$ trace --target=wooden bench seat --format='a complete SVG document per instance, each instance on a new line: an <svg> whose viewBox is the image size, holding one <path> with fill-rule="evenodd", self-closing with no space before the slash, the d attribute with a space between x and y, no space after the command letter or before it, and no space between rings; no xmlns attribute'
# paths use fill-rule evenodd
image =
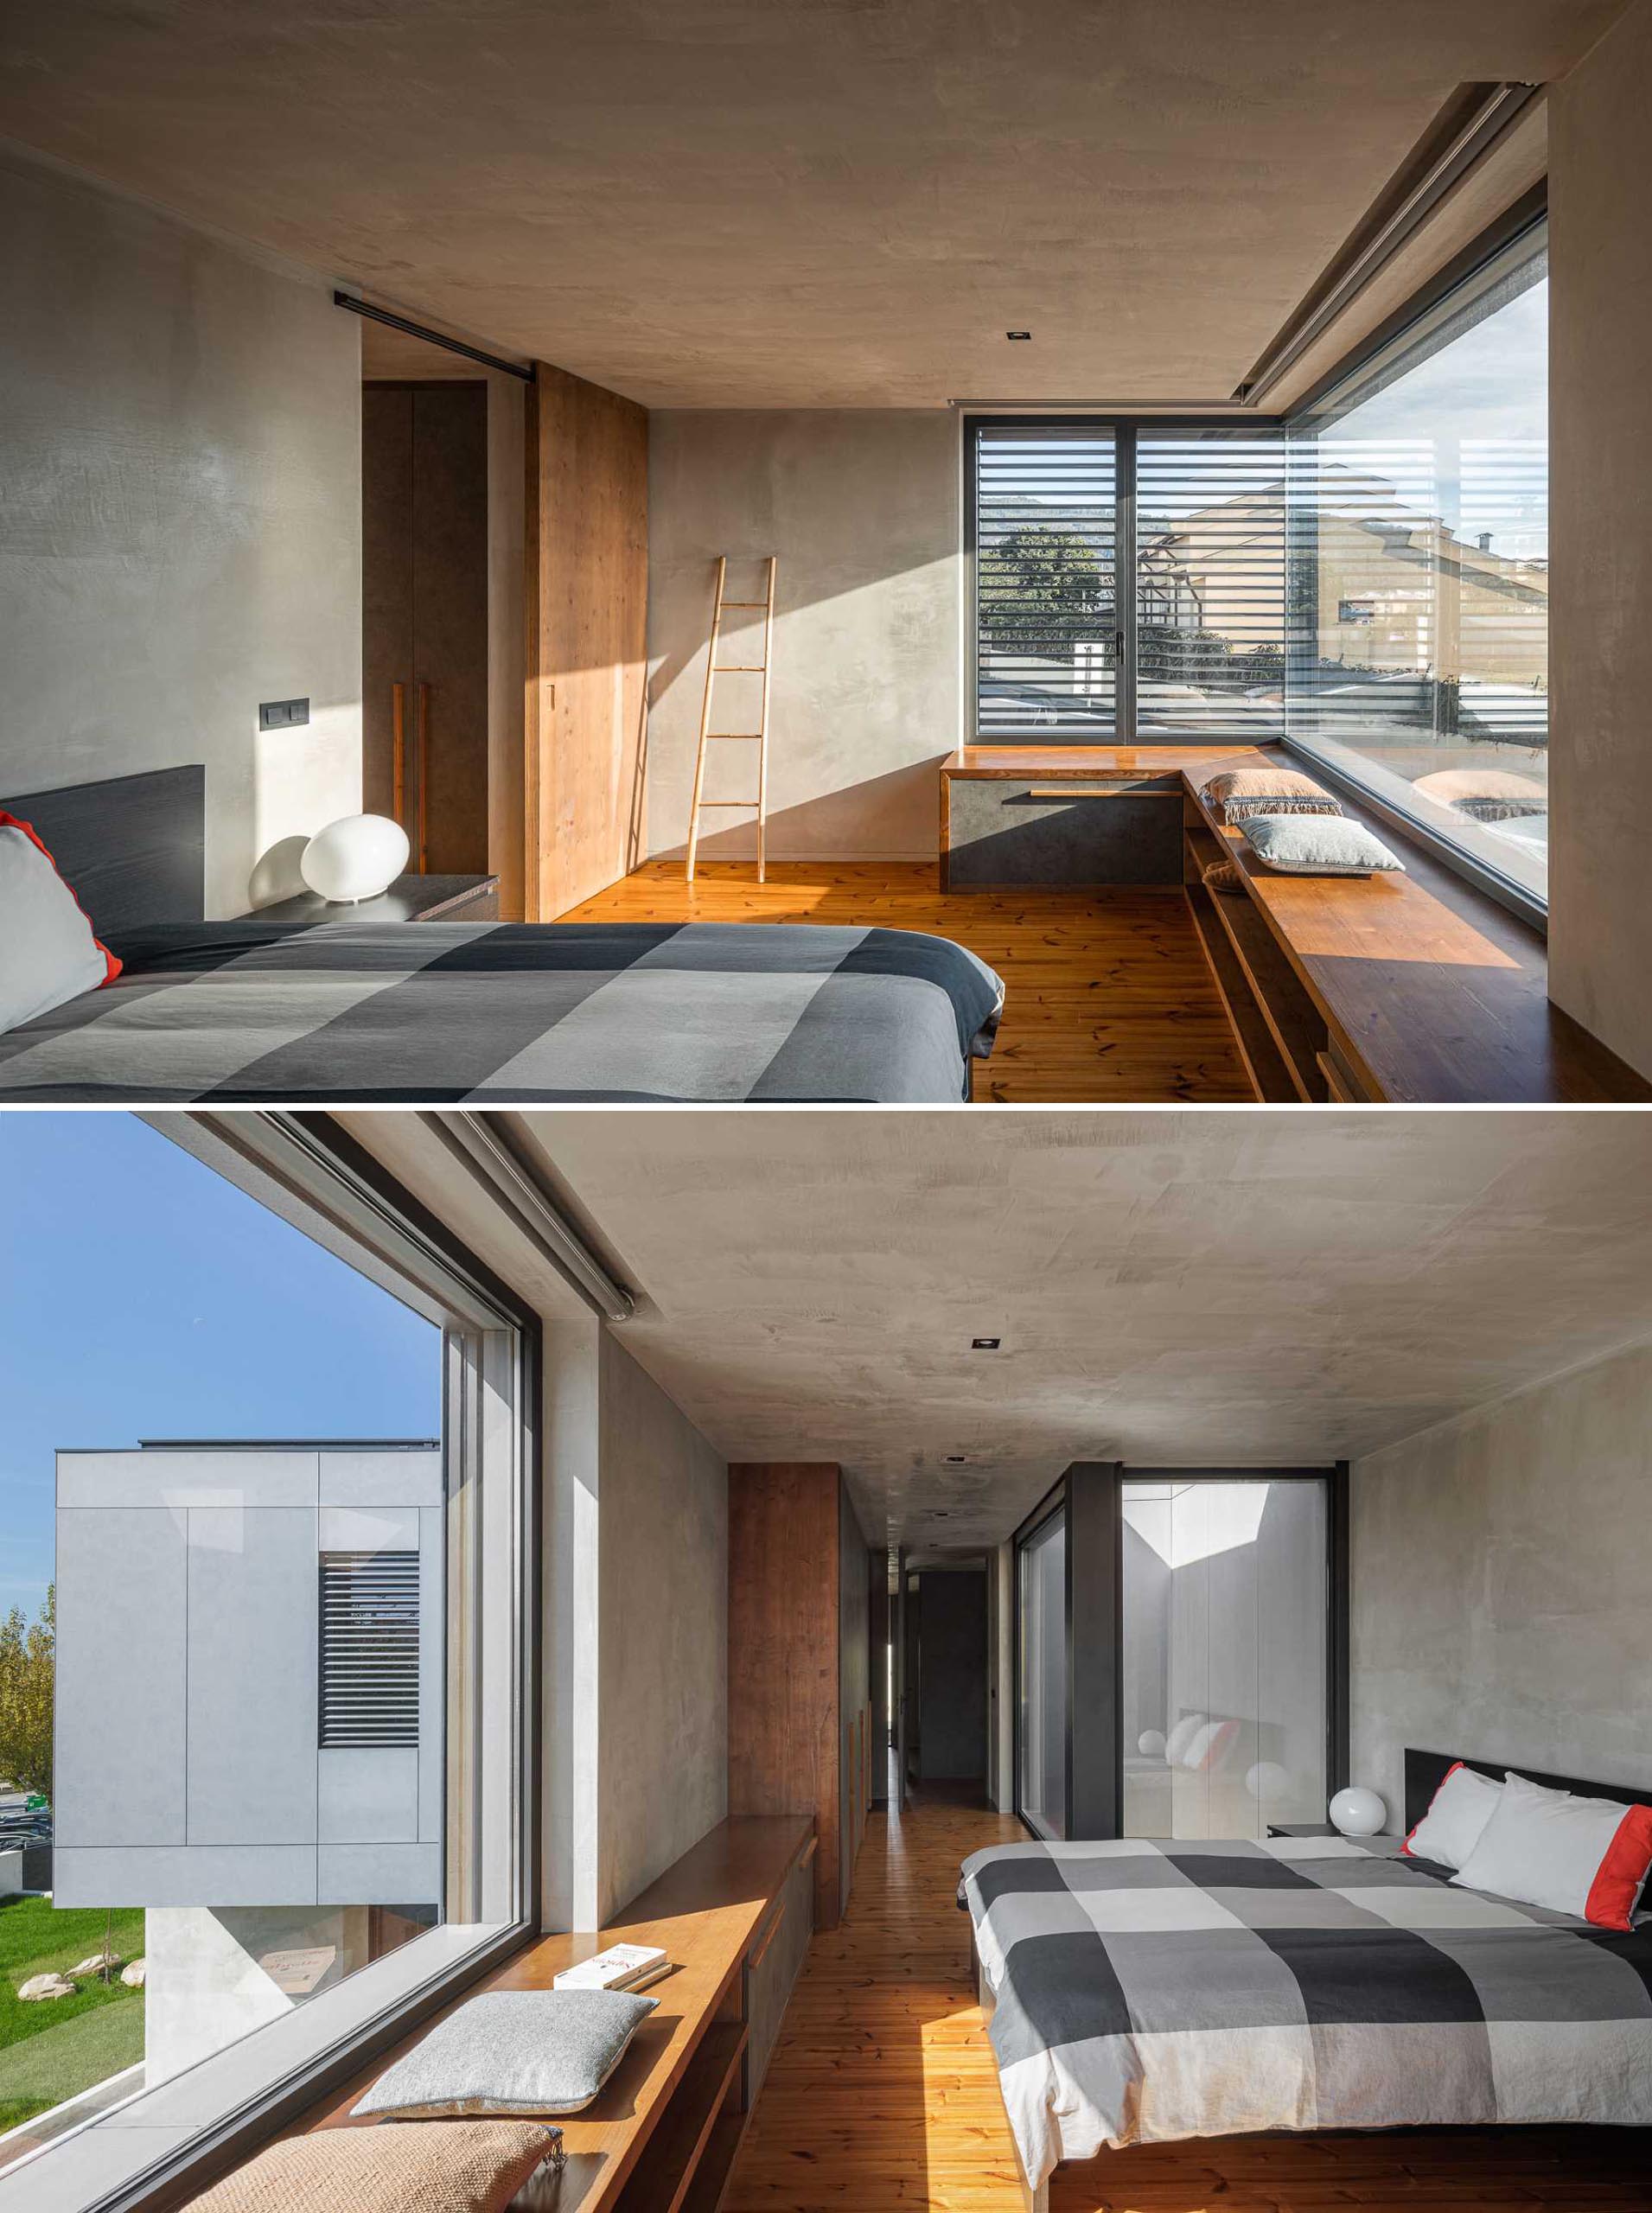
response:
<svg viewBox="0 0 1652 2213"><path fill-rule="evenodd" d="M1258 1098L1285 1102L1335 1100L1427 1104L1643 1102L1652 1087L1548 998L1543 936L1440 860L1426 845L1400 833L1349 798L1341 803L1400 855L1406 873L1364 878L1296 877L1272 872L1254 858L1241 830L1228 828L1199 796L1203 781L1222 766L1253 766L1286 759L1281 749L1216 743L1200 747L966 748L941 768L944 826L955 780L1017 778L1081 786L1173 770L1183 784L1183 882L1187 902ZM1213 895L1202 883L1205 864L1220 858L1237 864L1241 889Z"/></svg>
<svg viewBox="0 0 1652 2213"><path fill-rule="evenodd" d="M454 2006L485 1991L547 1989L558 1970L617 1941L660 1945L677 1967L647 1992L659 2001L596 2102L561 2121L567 2163L555 2195L558 2213L716 2213L812 1924L813 1821L801 1815L726 1819L596 1934L548 1936L533 1941L451 2002ZM303 2117L289 2133L373 2124L354 2119L349 2108L391 2063L429 2032L428 2020Z"/></svg>

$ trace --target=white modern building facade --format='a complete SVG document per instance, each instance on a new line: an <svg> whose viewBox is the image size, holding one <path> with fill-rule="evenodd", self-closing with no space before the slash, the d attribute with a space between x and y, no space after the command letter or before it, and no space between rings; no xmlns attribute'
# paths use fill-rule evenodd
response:
<svg viewBox="0 0 1652 2213"><path fill-rule="evenodd" d="M54 1893L56 1905L147 1908L146 2072L158 2082L334 1983L440 1916L443 1893L443 1457L433 1442L360 1444L189 1442L57 1454L57 1642Z"/></svg>

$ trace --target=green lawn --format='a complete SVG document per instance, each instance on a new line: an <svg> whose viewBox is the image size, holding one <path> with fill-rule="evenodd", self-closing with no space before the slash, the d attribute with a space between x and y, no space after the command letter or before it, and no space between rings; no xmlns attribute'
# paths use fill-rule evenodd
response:
<svg viewBox="0 0 1652 2213"><path fill-rule="evenodd" d="M25 2003L16 1998L17 1986L34 1974L66 1968L102 1949L112 1923L101 1909L56 1910L44 1897L0 1898L0 2128L10 2127L142 2059L144 2051L144 1996L115 1981L107 1988L94 1978L66 1999ZM143 1956L145 1918L141 1909L115 1912L112 1917L112 1948L124 1961Z"/></svg>

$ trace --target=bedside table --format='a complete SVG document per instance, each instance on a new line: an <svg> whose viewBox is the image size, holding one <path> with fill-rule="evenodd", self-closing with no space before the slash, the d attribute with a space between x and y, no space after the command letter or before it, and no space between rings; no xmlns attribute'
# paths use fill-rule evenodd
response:
<svg viewBox="0 0 1652 2213"><path fill-rule="evenodd" d="M350 920L380 922L498 921L498 876L408 874L397 877L382 895L358 902L332 902L309 892L252 911L241 919L303 922Z"/></svg>
<svg viewBox="0 0 1652 2213"><path fill-rule="evenodd" d="M1330 1822L1293 1824L1268 1824L1266 1833L1268 1838L1330 1838L1343 1834ZM1376 1853L1389 1854L1397 1852L1404 1840L1403 1835L1381 1833L1373 1835L1348 1839Z"/></svg>

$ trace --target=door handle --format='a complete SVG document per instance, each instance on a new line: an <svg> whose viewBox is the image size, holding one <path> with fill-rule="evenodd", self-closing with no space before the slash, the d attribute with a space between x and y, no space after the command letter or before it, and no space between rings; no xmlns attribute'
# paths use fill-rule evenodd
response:
<svg viewBox="0 0 1652 2213"><path fill-rule="evenodd" d="M417 872L423 875L427 870L427 814L426 800L430 726L430 685L422 679L416 685L416 746L418 769L416 830Z"/></svg>
<svg viewBox="0 0 1652 2213"><path fill-rule="evenodd" d="M405 686L401 681L392 681L392 813L394 820L405 826Z"/></svg>

